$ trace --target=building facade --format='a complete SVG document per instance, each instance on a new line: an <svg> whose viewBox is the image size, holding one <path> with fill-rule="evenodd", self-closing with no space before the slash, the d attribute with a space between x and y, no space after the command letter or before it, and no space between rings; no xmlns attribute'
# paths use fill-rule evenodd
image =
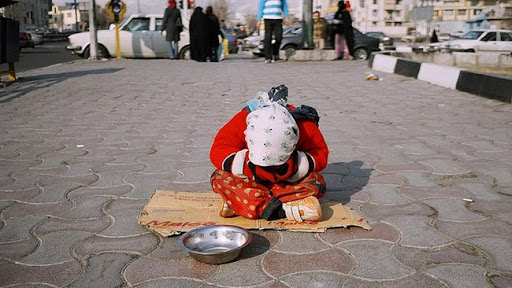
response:
<svg viewBox="0 0 512 288"><path fill-rule="evenodd" d="M390 36L395 37L406 34L409 28L408 13L411 7L402 0L356 0L352 9L353 11L354 25L360 28L363 32L376 31L382 31Z"/></svg>
<svg viewBox="0 0 512 288"><path fill-rule="evenodd" d="M48 17L48 13L51 8L51 0L24 0L14 4L1 8L0 7L0 12L4 17L13 19L19 21L20 30L24 30L28 27L48 27L49 22Z"/></svg>
<svg viewBox="0 0 512 288"><path fill-rule="evenodd" d="M376 31L381 31L391 36L400 36L406 34L409 26L407 14L412 7L408 4L405 4L403 0L348 0L350 4L351 14L353 21L353 25L363 32ZM313 10L319 10L325 19L330 19L337 10L337 6L338 0L313 0Z"/></svg>
<svg viewBox="0 0 512 288"><path fill-rule="evenodd" d="M510 0L433 0L423 0L418 3L418 6L432 6L433 10L432 25L436 27L440 32L451 33L458 31L466 31L470 29L482 28L505 29L512 29L512 4Z"/></svg>
<svg viewBox="0 0 512 288"><path fill-rule="evenodd" d="M49 28L55 29L61 32L72 31L79 31L83 30L83 22L88 21L89 7L89 1L77 1L76 10L74 4L75 3L69 3L65 6L53 6L48 14L49 18Z"/></svg>

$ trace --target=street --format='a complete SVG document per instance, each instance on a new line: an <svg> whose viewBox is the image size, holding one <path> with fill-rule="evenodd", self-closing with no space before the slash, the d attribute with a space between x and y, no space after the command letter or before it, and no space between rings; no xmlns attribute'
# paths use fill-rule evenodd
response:
<svg viewBox="0 0 512 288"><path fill-rule="evenodd" d="M189 61L115 59L108 61L79 60L22 73L21 80L0 90L0 287L24 286L53 287L367 287L427 288L438 287L505 288L512 284L512 215L510 211L512 200L511 105L391 73L379 72L380 81L365 81L365 74L371 70L366 61L324 61L263 63L262 59L228 60L217 63ZM325 233L305 233L277 230L252 230L253 240L235 261L220 265L210 265L194 261L179 245L179 237L162 238L138 223L138 217L156 190L212 193L209 178L214 168L208 157L215 133L256 94L279 84L288 85L290 104L315 106L321 118L319 126L329 147L329 165L322 172L327 183L325 199L343 204L357 212L372 227L370 231L355 227L327 229Z"/></svg>
<svg viewBox="0 0 512 288"><path fill-rule="evenodd" d="M48 42L41 45L38 45L33 48L25 48L21 49L19 58L19 62L15 62L15 67L16 73L22 72L34 69L48 66L52 65L81 59L79 56L73 55L65 49L67 42Z"/></svg>

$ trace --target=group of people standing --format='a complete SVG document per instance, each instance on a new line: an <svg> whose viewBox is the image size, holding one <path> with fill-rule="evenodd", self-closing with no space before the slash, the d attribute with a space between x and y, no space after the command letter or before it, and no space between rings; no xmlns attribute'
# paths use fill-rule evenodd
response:
<svg viewBox="0 0 512 288"><path fill-rule="evenodd" d="M265 29L264 44L265 63L271 63L279 60L279 49L282 41L283 23L288 26L289 22L289 14L286 0L260 0L257 21L257 29L261 26L263 20ZM337 3L338 9L334 16L329 37L334 40L334 46L337 56L337 60L349 60L353 59L354 36L349 1L346 2L342 0ZM328 34L328 24L325 19L320 17L320 12L316 10L313 14L313 40L315 45L315 49L325 49L325 44Z"/></svg>
<svg viewBox="0 0 512 288"><path fill-rule="evenodd" d="M201 62L205 62L208 60L212 62L219 62L221 49L219 36L224 40L224 36L220 28L220 24L218 18L214 15L212 6L207 6L205 15L202 7L196 7L191 17L189 25L190 45L191 59ZM165 34L166 40L169 44L169 59L179 59L179 46L180 34L183 30L183 25L180 10L176 8L176 0L168 0L169 4L164 13L164 17L162 23L161 31Z"/></svg>
<svg viewBox="0 0 512 288"><path fill-rule="evenodd" d="M337 60L349 60L353 59L354 36L352 24L352 19L350 13L350 9L349 2L346 3L342 0L338 2L338 9L333 17L331 29L331 39L334 39L334 46L337 56ZM326 40L328 35L328 24L326 20L320 17L320 12L316 10L313 14L313 40L315 45L315 49L324 49Z"/></svg>
<svg viewBox="0 0 512 288"><path fill-rule="evenodd" d="M195 8L190 20L189 31L190 35L191 57L194 60L201 62L205 62L209 59L210 62L218 62L220 57L220 39L224 39L224 36L220 28L220 24L218 18L214 15L212 6L207 6L205 15L202 7L197 7Z"/></svg>
<svg viewBox="0 0 512 288"><path fill-rule="evenodd" d="M201 7L196 7L191 17L189 26L191 59L201 62L209 61L218 63L222 47L219 39L224 39L219 20L213 12L212 6L207 6L206 15ZM260 0L257 19L257 29L261 26L263 22L265 32L264 37L264 45L265 63L271 63L279 60L279 51L282 40L283 24L289 25L289 14L286 0ZM349 60L353 59L354 36L349 2L338 1L338 8L332 21L331 39L334 39L334 47L337 54L337 60ZM176 0L169 0L169 5L165 11L162 26L162 31L166 31L166 40L169 44L169 59L178 59L178 43L183 26L180 12L176 7ZM324 49L328 28L327 22L320 16L320 11L314 11L313 16L313 39L316 49Z"/></svg>

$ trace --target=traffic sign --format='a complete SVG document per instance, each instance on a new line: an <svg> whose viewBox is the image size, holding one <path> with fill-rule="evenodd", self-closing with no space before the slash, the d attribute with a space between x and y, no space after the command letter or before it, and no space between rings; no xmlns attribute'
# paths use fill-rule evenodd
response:
<svg viewBox="0 0 512 288"><path fill-rule="evenodd" d="M116 23L120 22L123 18L125 13L126 13L126 4L121 0L110 0L110 1L106 3L105 8L111 19Z"/></svg>

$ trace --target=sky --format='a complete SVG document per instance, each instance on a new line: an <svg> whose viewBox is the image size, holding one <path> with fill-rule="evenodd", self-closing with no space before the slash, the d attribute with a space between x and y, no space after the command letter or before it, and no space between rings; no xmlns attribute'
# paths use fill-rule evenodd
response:
<svg viewBox="0 0 512 288"><path fill-rule="evenodd" d="M127 6L127 14L137 13L137 6L141 13L163 13L163 11L167 5L167 0L123 0ZM232 11L239 12L245 14L257 14L257 10L259 2L258 0L228 0L232 5ZM200 6L205 7L214 3L216 0L195 0L196 6ZM291 8L300 6L301 0L288 0L288 4ZM74 0L53 0L53 4L63 6L66 4L64 3L74 2ZM96 0L96 4L103 7L109 0ZM83 2L83 0L77 0L77 2Z"/></svg>

